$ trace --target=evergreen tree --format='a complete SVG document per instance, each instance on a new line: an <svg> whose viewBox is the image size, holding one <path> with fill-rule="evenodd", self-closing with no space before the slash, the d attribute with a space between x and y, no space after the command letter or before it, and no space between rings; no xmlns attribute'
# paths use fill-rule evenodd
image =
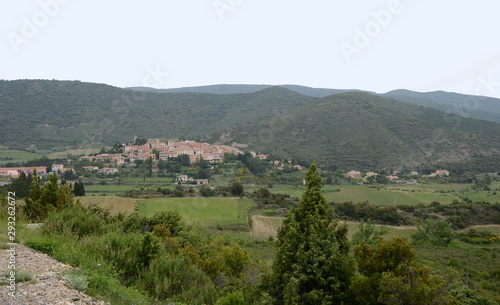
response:
<svg viewBox="0 0 500 305"><path fill-rule="evenodd" d="M42 189L40 178L36 173L33 176L33 180L31 186L29 195L25 200L25 204L23 207L23 212L30 220L43 221L51 212L59 210L73 203L74 195L67 185L58 186L58 179L56 175L50 175L49 180Z"/></svg>
<svg viewBox="0 0 500 305"><path fill-rule="evenodd" d="M80 182L76 181L73 188L73 194L76 196L85 196L85 190L83 182Z"/></svg>
<svg viewBox="0 0 500 305"><path fill-rule="evenodd" d="M278 232L277 250L274 260L272 273L264 281L264 287L274 299L276 304L312 304L316 305L343 304L346 299L351 278L354 272L354 264L349 255L350 246L347 236L347 226L339 225L330 206L321 191L321 178L317 172L317 166L312 164L306 176L306 190L298 207L291 210L284 221Z"/></svg>
<svg viewBox="0 0 500 305"><path fill-rule="evenodd" d="M33 178L31 174L25 175L27 174L23 171L22 171L19 177L15 179L14 178L9 186L9 191L15 192L17 198L23 198L29 195L29 191Z"/></svg>

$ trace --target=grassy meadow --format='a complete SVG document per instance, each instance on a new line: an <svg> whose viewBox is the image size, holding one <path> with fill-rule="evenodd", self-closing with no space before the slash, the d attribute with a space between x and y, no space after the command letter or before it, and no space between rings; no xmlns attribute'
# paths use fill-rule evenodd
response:
<svg viewBox="0 0 500 305"><path fill-rule="evenodd" d="M0 146L0 165L2 166L8 163L17 163L24 162L30 160L37 159L43 156L43 154L37 153L33 153L25 151L10 149L9 148L4 146Z"/></svg>
<svg viewBox="0 0 500 305"><path fill-rule="evenodd" d="M240 225L248 225L247 211L254 203L252 199L234 197L230 198L208 197L190 197L188 198L167 198L142 200L137 203L137 210L142 214L146 216L153 216L157 211L170 210L174 210L179 212L187 223L198 223L203 226L210 227L217 226Z"/></svg>

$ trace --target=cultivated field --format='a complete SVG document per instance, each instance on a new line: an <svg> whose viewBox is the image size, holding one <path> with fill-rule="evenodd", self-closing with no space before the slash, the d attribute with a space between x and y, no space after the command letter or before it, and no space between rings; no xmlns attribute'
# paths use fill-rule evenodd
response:
<svg viewBox="0 0 500 305"><path fill-rule="evenodd" d="M265 240L270 237L277 238L277 232L278 228L282 225L284 218L280 217L274 217L259 215L252 215L252 226L251 235L257 240Z"/></svg>
<svg viewBox="0 0 500 305"><path fill-rule="evenodd" d="M84 197L76 197L77 200L80 200L81 203L85 205L97 204L99 206L103 208L109 209L114 216L120 212L124 213L129 214L133 213L135 209L135 205L137 201L136 199L119 197L115 196L88 196Z"/></svg>
<svg viewBox="0 0 500 305"><path fill-rule="evenodd" d="M2 166L7 163L17 163L24 162L30 160L37 159L43 156L42 154L34 153L32 153L24 151L8 149L8 148L4 146L0 146L0 165L3 165Z"/></svg>
<svg viewBox="0 0 500 305"><path fill-rule="evenodd" d="M201 225L210 227L217 226L240 225L248 225L247 213L247 209L254 204L253 199L227 198L219 198L192 197L188 198L167 198L142 200L137 203L137 208L140 213L147 216L153 216L157 211L174 210L179 212L187 223L198 223Z"/></svg>

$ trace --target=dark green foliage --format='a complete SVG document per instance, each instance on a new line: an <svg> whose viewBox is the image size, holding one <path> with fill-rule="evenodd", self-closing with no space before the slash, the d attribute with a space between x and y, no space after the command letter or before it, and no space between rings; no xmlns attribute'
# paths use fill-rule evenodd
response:
<svg viewBox="0 0 500 305"><path fill-rule="evenodd" d="M477 294L477 292L473 290L465 288L463 288L452 292L451 294L457 301L456 305L498 305L498 303L494 301L485 298Z"/></svg>
<svg viewBox="0 0 500 305"><path fill-rule="evenodd" d="M267 162L258 158L253 157L250 153L246 152L248 153L238 155L237 154L236 159L242 162L248 169L251 173L257 176L262 176L266 171L267 166Z"/></svg>
<svg viewBox="0 0 500 305"><path fill-rule="evenodd" d="M105 222L98 214L92 212L92 210L81 207L82 206L74 205L76 206L71 206L56 213L49 215L42 228L43 233L50 235L52 234L61 235L65 233L69 233L79 238L92 235L102 235Z"/></svg>
<svg viewBox="0 0 500 305"><path fill-rule="evenodd" d="M75 180L77 177L73 171L71 170L67 170L69 171L64 171L61 176L62 176L62 179L67 180Z"/></svg>
<svg viewBox="0 0 500 305"><path fill-rule="evenodd" d="M28 196L30 187L33 180L33 176L30 174L26 175L24 171L22 171L19 177L12 180L8 187L8 191L15 192L17 198L23 198Z"/></svg>
<svg viewBox="0 0 500 305"><path fill-rule="evenodd" d="M272 193L266 188L261 188L254 191L251 196L256 202L257 204L268 205L277 205L281 207L288 208L294 203L294 201L289 194Z"/></svg>
<svg viewBox="0 0 500 305"><path fill-rule="evenodd" d="M367 202L361 202L354 204L351 202L346 202L342 203L333 203L333 206L339 218L344 220L365 221L372 220L376 223L391 225L402 225L411 224L411 221L407 219L399 213L396 207L380 206L376 206L372 205Z"/></svg>
<svg viewBox="0 0 500 305"><path fill-rule="evenodd" d="M49 255L53 255L55 244L54 242L50 241L33 241L27 240L24 244L28 247Z"/></svg>
<svg viewBox="0 0 500 305"><path fill-rule="evenodd" d="M148 268L152 260L156 257L159 252L160 248L160 244L158 240L154 237L152 233L149 232L143 236L138 253L138 271L143 269Z"/></svg>
<svg viewBox="0 0 500 305"><path fill-rule="evenodd" d="M210 197L215 196L215 190L214 190L210 187L206 186L202 186L199 191L202 196L205 197Z"/></svg>
<svg viewBox="0 0 500 305"><path fill-rule="evenodd" d="M238 182L234 182L230 185L229 189L230 193L234 196L240 196L240 197L244 195L244 187L242 183Z"/></svg>
<svg viewBox="0 0 500 305"><path fill-rule="evenodd" d="M215 305L246 305L243 293L239 292L233 292L223 297L218 300L217 301Z"/></svg>
<svg viewBox="0 0 500 305"><path fill-rule="evenodd" d="M428 269L420 267L416 262L416 254L412 246L401 238L395 238L391 241L385 242L380 238L375 249L364 243L354 249L360 275L353 280L351 287L352 296L354 300L353 304L364 304L369 305L390 304L411 305L452 304L444 280L440 277L431 275Z"/></svg>
<svg viewBox="0 0 500 305"><path fill-rule="evenodd" d="M365 202L354 204L352 202L336 203L331 203L340 219L354 221L366 221L371 218L374 223L392 225L416 225L431 218L439 219L443 219L450 223L453 229L462 229L474 225L500 224L500 204L492 204L485 202L480 202L470 203L454 201L452 204L444 205L437 202L432 203L428 206L422 205L415 206L411 205L403 205L395 207L379 206L375 206Z"/></svg>
<svg viewBox="0 0 500 305"><path fill-rule="evenodd" d="M427 220L422 226L418 226L417 229L418 231L412 235L412 239L415 245L425 245L444 246L448 245L451 241L456 235L450 223L443 221L437 221Z"/></svg>
<svg viewBox="0 0 500 305"><path fill-rule="evenodd" d="M186 226L179 212L175 211L162 211L158 212L149 219L148 223L148 227L152 228L157 225L165 225L169 230L172 236L178 236L180 232L184 230ZM150 231L152 230L147 230Z"/></svg>
<svg viewBox="0 0 500 305"><path fill-rule="evenodd" d="M184 197L185 195L184 189L179 185L177 186L176 187L173 192L173 196L176 197Z"/></svg>
<svg viewBox="0 0 500 305"><path fill-rule="evenodd" d="M85 196L85 190L84 183L82 182L77 181L74 183L73 190L73 194L76 196Z"/></svg>
<svg viewBox="0 0 500 305"><path fill-rule="evenodd" d="M462 233L458 234L458 238L463 241L468 243L477 244L487 244L500 243L500 236L497 234L489 232L479 231L478 230L474 228L470 228L466 233Z"/></svg>
<svg viewBox="0 0 500 305"><path fill-rule="evenodd" d="M374 226L370 218L367 222L361 221L359 225L359 231L353 234L352 241L355 246L364 242L371 245L374 245L380 237L389 232L389 230L386 226L381 227L377 230Z"/></svg>
<svg viewBox="0 0 500 305"><path fill-rule="evenodd" d="M181 301L189 302L189 304L212 304L217 298L218 293L215 287L209 278L199 269L188 260L187 257L178 255L163 255L152 261L149 268L140 273L140 278L141 288L147 291L152 297L160 299L171 298Z"/></svg>
<svg viewBox="0 0 500 305"><path fill-rule="evenodd" d="M52 212L60 210L72 204L73 202L73 194L69 187L65 185L58 186L58 180L56 175L51 175L48 182L42 187L40 183L40 177L34 173L29 196L25 200L25 204L22 208L24 213L30 221L42 221Z"/></svg>
<svg viewBox="0 0 500 305"><path fill-rule="evenodd" d="M272 273L266 280L264 285L275 300L275 304L340 304L347 300L347 293L351 278L354 272L353 262L349 255L350 246L346 236L348 228L337 223L333 216L333 211L321 192L321 178L317 172L317 166L313 164L306 176L306 184L307 188L298 207L291 210L284 221L278 233L277 249L273 265Z"/></svg>
<svg viewBox="0 0 500 305"><path fill-rule="evenodd" d="M137 213L132 214L126 217L123 222L123 228L124 232L135 232L139 233L152 232L154 227L158 225L165 225L165 227L169 229L170 234L173 236L178 236L186 227L186 226L180 215L178 211L161 211L149 218L141 215Z"/></svg>

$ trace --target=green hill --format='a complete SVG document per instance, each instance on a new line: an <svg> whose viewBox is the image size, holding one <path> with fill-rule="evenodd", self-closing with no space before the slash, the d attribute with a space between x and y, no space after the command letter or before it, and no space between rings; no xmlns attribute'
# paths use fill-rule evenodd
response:
<svg viewBox="0 0 500 305"><path fill-rule="evenodd" d="M102 84L85 83L76 81L18 80L14 81L0 81L0 103L1 111L0 145L21 149L47 149L60 150L106 146L118 142L130 141L134 136L149 137L182 138L224 143L249 143L251 149L284 157L335 164L343 167L356 168L414 166L421 164L438 164L481 161L482 164L498 164L500 145L500 124L450 115L433 109L409 104L367 93L357 92L342 93L320 98L303 95L281 87L269 87L253 93L223 94L199 93L161 93L127 90Z"/></svg>
<svg viewBox="0 0 500 305"><path fill-rule="evenodd" d="M250 94L221 95L194 93L174 93L162 94L130 91L106 85L66 81L21 80L17 81L0 81L0 101L2 125L0 132L1 143L6 146L23 149L31 146L39 149L54 148L59 150L84 147L101 147L119 141L130 141L135 135L145 137L177 137L197 139L214 132L257 122L267 119L282 110L306 104L314 99L280 88L271 88Z"/></svg>
<svg viewBox="0 0 500 305"><path fill-rule="evenodd" d="M403 102L432 108L437 110L451 113L468 118L475 118L500 123L500 99L482 96L474 96L442 91L428 92L416 92L408 90L398 89L379 95L384 97L393 98ZM229 85L216 85L178 88L172 89L157 89L145 87L132 87L127 89L139 91L162 93L202 93L225 94L253 93L273 86L269 85ZM320 98L340 93L351 92L366 92L372 94L377 93L354 89L338 89L316 88L294 85L279 85L279 87L293 91L303 95Z"/></svg>
<svg viewBox="0 0 500 305"><path fill-rule="evenodd" d="M226 138L237 142L250 143L256 150L289 158L305 158L310 161L315 160L321 163L333 163L345 168L356 168L361 169L387 167L404 167L415 168L421 165L440 165L450 163L466 163L484 157L491 160L498 160L500 155L500 124L450 115L429 108L407 104L394 100L368 94L351 92L329 96L305 106L299 107L282 116L275 116L266 123L230 130L231 136Z"/></svg>

